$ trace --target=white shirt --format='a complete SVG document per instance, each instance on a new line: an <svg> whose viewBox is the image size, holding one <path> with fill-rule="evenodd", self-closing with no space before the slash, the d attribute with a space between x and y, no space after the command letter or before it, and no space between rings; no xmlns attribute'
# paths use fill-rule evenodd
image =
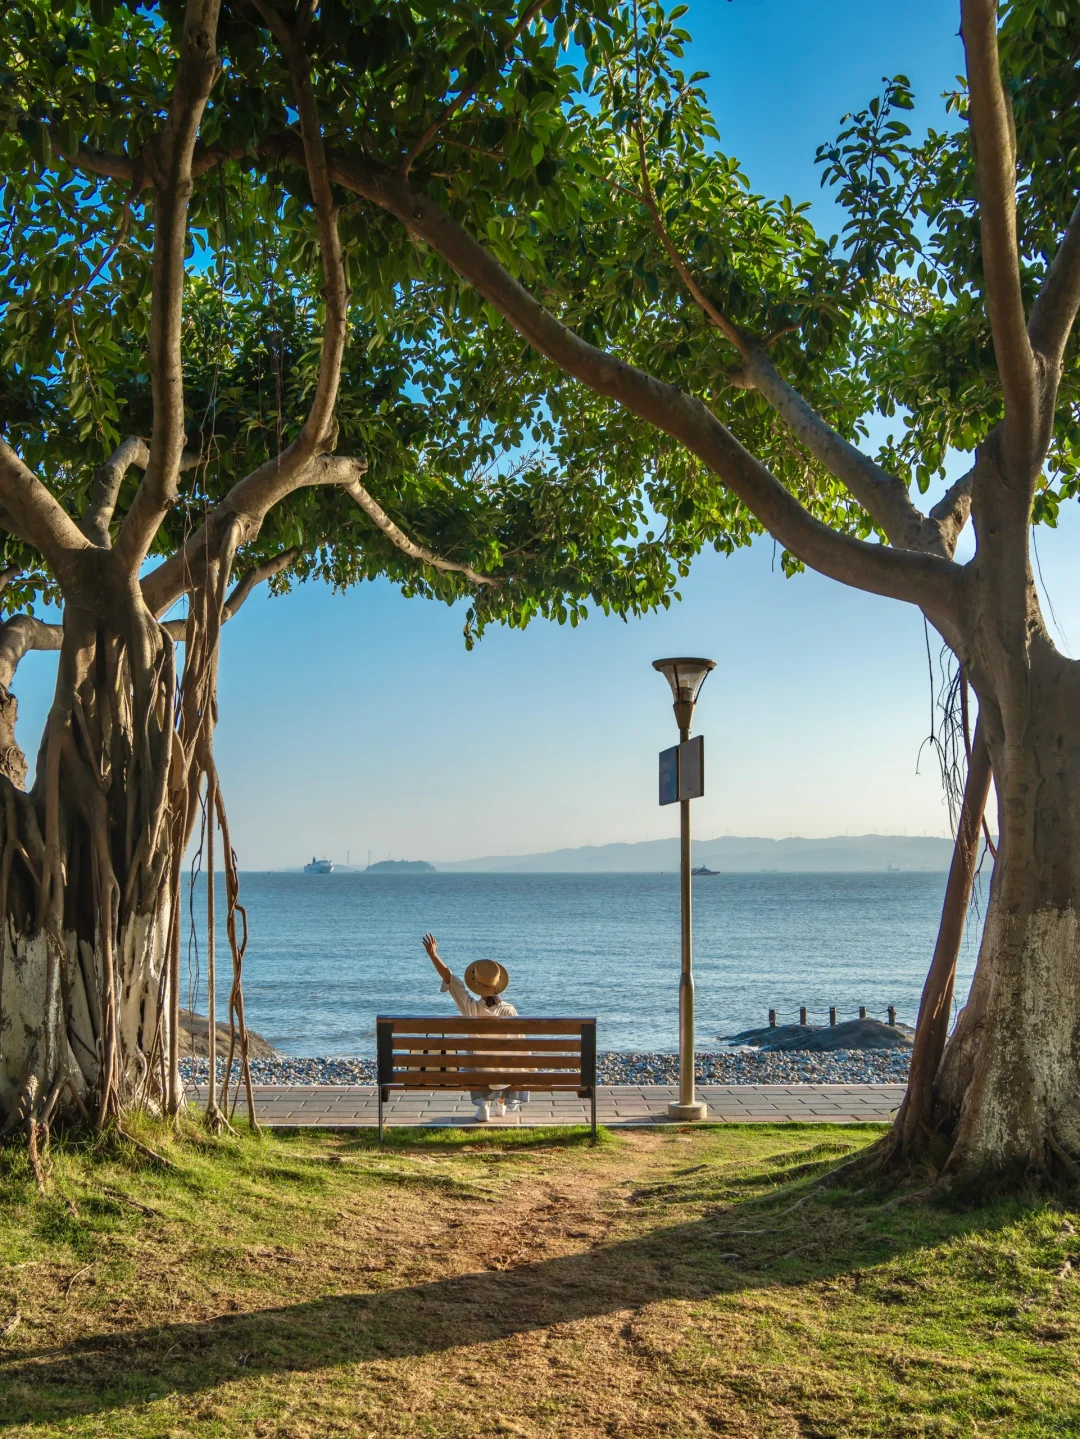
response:
<svg viewBox="0 0 1080 1439"><path fill-rule="evenodd" d="M443 981L440 992L449 992L462 1016L470 1018L499 1018L516 1017L518 1012L512 1005L500 999L493 1005L489 1005L482 999L472 995L459 977L451 973L448 979Z"/></svg>
<svg viewBox="0 0 1080 1439"><path fill-rule="evenodd" d="M459 977L451 973L449 978L442 983L441 992L449 992L462 1016L470 1018L501 1018L518 1017L516 1008L499 998L495 1005L489 1005L482 999L472 995ZM477 1070L488 1064L497 1064L500 1058L497 1054L485 1054L477 1064ZM509 1089L507 1085L494 1085L489 1087L492 1093ZM529 1099L529 1091L519 1091L518 1096L523 1102Z"/></svg>

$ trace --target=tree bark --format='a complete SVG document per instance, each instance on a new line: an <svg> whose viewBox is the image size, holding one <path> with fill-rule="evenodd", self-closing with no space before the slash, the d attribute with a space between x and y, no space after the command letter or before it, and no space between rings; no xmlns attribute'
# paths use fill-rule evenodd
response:
<svg viewBox="0 0 1080 1439"><path fill-rule="evenodd" d="M208 582L195 597L185 636L187 661L178 687L173 639L148 611L137 581L126 579L108 551L87 551L97 576L96 604L66 603L56 687L31 793L23 794L5 723L13 720L14 698L0 685L0 854L0 1131L24 1128L32 1144L64 1110L103 1125L133 1105L175 1114L183 1100L178 1074L180 860L191 836L201 783L211 774L220 624L232 554L229 539L208 565ZM10 623L0 637L0 659L22 641ZM215 780L209 799L211 823L220 804ZM231 926L237 897L234 884L229 893ZM49 648L59 630L36 638ZM246 1071L246 1045L241 1044L241 1071Z"/></svg>
<svg viewBox="0 0 1080 1439"><path fill-rule="evenodd" d="M954 1178L978 1183L990 1177L1024 1181L1047 1175L1080 1177L1080 1001L1080 743L1074 718L1080 710L1080 665L1059 655L1036 628L1018 677L1015 657L999 647L1000 629L980 646L982 663L973 674L998 795L999 843L984 931L970 995L935 1078L931 1126L952 1141L943 1172ZM987 663L997 649L997 665Z"/></svg>

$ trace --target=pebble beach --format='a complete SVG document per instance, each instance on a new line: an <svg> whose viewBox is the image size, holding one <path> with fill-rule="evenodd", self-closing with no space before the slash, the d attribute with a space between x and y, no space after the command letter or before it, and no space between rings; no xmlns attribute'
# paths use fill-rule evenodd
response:
<svg viewBox="0 0 1080 1439"><path fill-rule="evenodd" d="M818 1053L794 1051L774 1053L742 1049L713 1052L697 1052L696 1079L699 1084L749 1085L778 1084L893 1084L907 1082L909 1050L870 1051L846 1050ZM372 1086L375 1082L375 1062L373 1058L293 1057L280 1055L250 1062L253 1084L274 1086L349 1085ZM670 1085L678 1082L678 1055L668 1052L606 1052L598 1054L598 1081L603 1085ZM207 1059L187 1057L180 1060L181 1075L186 1083L206 1083ZM224 1060L218 1060L218 1077L224 1078Z"/></svg>

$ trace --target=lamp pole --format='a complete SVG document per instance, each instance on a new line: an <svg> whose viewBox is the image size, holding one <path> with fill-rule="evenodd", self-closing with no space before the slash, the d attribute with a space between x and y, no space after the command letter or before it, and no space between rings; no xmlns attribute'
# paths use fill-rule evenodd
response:
<svg viewBox="0 0 1080 1439"><path fill-rule="evenodd" d="M680 798L680 865L681 915L681 966L679 996L679 1038L680 1048L678 1105L669 1105L669 1110L677 1118L692 1120L705 1118L706 1106L695 1097L695 992L692 957L692 895L691 800ZM680 726L680 743L690 738L689 725Z"/></svg>
<svg viewBox="0 0 1080 1439"><path fill-rule="evenodd" d="M695 1121L706 1118L707 1105L696 1097L695 1064L695 997L692 942L692 889L691 800L680 759L679 766L681 935L681 964L679 994L679 1099L668 1106L669 1117L684 1121ZM698 658L678 658L654 661L654 667L668 679L674 698L673 708L679 729L680 749L689 741L692 718L704 679L715 666L715 661Z"/></svg>

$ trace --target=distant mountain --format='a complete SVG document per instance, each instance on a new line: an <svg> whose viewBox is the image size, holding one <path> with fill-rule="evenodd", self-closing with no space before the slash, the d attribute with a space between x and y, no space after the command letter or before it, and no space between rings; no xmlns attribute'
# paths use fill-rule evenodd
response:
<svg viewBox="0 0 1080 1439"><path fill-rule="evenodd" d="M954 846L949 838L868 834L861 836L777 839L726 836L693 843L693 863L721 872L859 872L895 869L902 871L947 871ZM436 864L439 871L530 873L545 872L672 872L679 867L679 842L673 839L580 847L520 856L495 856Z"/></svg>

